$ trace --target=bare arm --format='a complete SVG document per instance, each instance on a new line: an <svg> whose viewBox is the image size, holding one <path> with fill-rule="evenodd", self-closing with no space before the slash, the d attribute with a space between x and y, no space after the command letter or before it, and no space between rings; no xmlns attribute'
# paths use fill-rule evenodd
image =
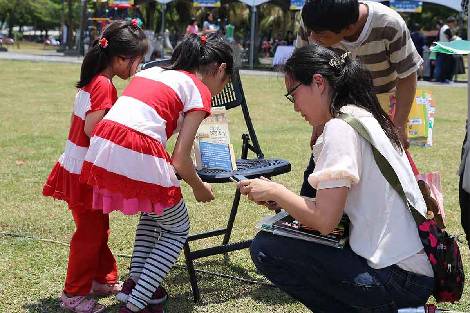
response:
<svg viewBox="0 0 470 313"><path fill-rule="evenodd" d="M417 80L417 76L416 71L408 76L402 79L398 79L396 89L396 98L397 102L395 114L393 122L399 131L400 139L405 148L408 147L406 125L407 127L408 118L415 95L416 91Z"/></svg>
<svg viewBox="0 0 470 313"><path fill-rule="evenodd" d="M97 123L101 121L106 113L106 110L100 110L92 112L91 112L86 115L85 120L84 133L89 137L91 137L91 134Z"/></svg>
<svg viewBox="0 0 470 313"><path fill-rule="evenodd" d="M184 181L190 185L193 190L195 196L198 201L206 202L214 199L211 189L209 184L203 182L197 174L191 158L191 151L195 136L198 128L205 116L207 112L198 111L194 111L186 114L184 118L182 127L175 145L172 157L172 163L177 173Z"/></svg>
<svg viewBox="0 0 470 313"><path fill-rule="evenodd" d="M282 185L277 183L258 179L246 180L239 183L241 193L247 195L249 199L256 202L275 201L279 206L283 208L292 216L301 223L307 226L317 230L323 234L328 234L337 226L342 216L346 202L348 187L342 187L318 190L316 200L310 199L306 199L294 193Z"/></svg>

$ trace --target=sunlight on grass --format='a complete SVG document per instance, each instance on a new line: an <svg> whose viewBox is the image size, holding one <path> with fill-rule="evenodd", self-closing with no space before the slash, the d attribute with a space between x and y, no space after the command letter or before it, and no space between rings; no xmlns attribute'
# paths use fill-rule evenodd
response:
<svg viewBox="0 0 470 313"><path fill-rule="evenodd" d="M73 231L73 223L64 203L41 196L42 185L54 163L62 152L69 126L71 108L75 92L73 86L79 75L80 65L0 61L1 76L0 104L0 231L68 242ZM63 287L68 249L61 245L22 238L0 237L0 312L59 312L57 298ZM284 89L282 77L244 76L243 83L253 121L265 157L282 157L292 162L292 172L275 178L294 190L299 190L303 172L309 156L308 140L310 128L283 97ZM200 279L202 303L193 304L183 260L182 257L165 282L171 296L167 309L171 313L194 312L308 312L302 306L275 289L201 274ZM413 147L411 151L421 171L441 171L447 217L450 231L456 234L461 233L456 170L457 171L466 115L466 97L464 88L432 87L432 91L437 103L434 144L432 148ZM185 187L184 192L189 206L193 233L223 226L228 216L234 184L213 185L217 199L209 204L196 204L190 190ZM226 264L222 256L199 260L196 267L241 276L246 278L263 279L256 272L247 251L231 252ZM116 254L131 254L136 218L113 213L111 217L112 228L111 247ZM238 240L252 238L256 232L255 224L267 211L242 199L232 238ZM231 137L236 148L236 154L240 155L241 132L245 129L241 112L235 111L229 113ZM470 310L470 291L467 283L464 298L459 304L445 306L460 311ZM127 257L118 257L121 275L126 274L129 261ZM462 244L461 248L468 273L470 260L468 247ZM111 306L108 312L117 312L119 306L111 297L102 302ZM220 243L221 237L196 244L200 247ZM127 82L116 79L117 88L121 91Z"/></svg>

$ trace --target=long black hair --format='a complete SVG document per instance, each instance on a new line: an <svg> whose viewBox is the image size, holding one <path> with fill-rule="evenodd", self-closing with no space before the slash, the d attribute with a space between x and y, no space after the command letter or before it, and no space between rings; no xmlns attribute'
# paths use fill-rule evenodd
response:
<svg viewBox="0 0 470 313"><path fill-rule="evenodd" d="M233 56L231 47L220 35L213 33L210 34L199 36L195 34L187 34L184 38L176 47L170 59L170 65L166 67L166 69L177 70L183 70L191 72L198 71L205 73L212 70L211 66L215 63L219 65L226 62L226 67L225 71L227 75L231 75L233 71Z"/></svg>
<svg viewBox="0 0 470 313"><path fill-rule="evenodd" d="M330 112L333 117L338 117L341 107L352 104L362 108L370 112L378 122L383 130L394 146L401 150L403 150L395 127L389 116L381 107L375 93L373 91L372 79L369 71L363 69L359 63L353 60L346 54L341 55L327 48L312 44L295 50L284 66L284 72L293 79L305 85L309 85L312 83L314 74L321 74L327 81L331 89L331 97Z"/></svg>
<svg viewBox="0 0 470 313"><path fill-rule="evenodd" d="M80 79L76 84L76 88L81 88L90 83L94 76L101 72L111 64L113 57L119 56L131 59L130 67L135 59L142 56L147 52L148 46L148 42L144 33L137 25L135 21L132 21L113 21L104 31L100 38L95 40L91 48L86 54L81 67Z"/></svg>

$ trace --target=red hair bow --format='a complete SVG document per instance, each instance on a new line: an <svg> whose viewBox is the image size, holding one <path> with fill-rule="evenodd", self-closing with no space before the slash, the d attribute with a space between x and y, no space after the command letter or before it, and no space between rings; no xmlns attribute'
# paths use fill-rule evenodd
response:
<svg viewBox="0 0 470 313"><path fill-rule="evenodd" d="M138 27L138 23L139 25L137 18L136 20L135 18L131 20L131 25L135 27Z"/></svg>
<svg viewBox="0 0 470 313"><path fill-rule="evenodd" d="M105 48L107 48L109 43L108 44L108 40L104 37L100 39L99 42L100 47Z"/></svg>
<svg viewBox="0 0 470 313"><path fill-rule="evenodd" d="M202 45L205 45L207 41L207 37L205 35L201 35L200 37Z"/></svg>

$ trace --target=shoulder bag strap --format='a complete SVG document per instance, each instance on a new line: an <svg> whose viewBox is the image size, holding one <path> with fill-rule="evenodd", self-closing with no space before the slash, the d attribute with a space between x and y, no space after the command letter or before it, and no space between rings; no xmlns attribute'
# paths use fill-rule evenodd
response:
<svg viewBox="0 0 470 313"><path fill-rule="evenodd" d="M381 172L386 179L393 188L399 195L406 204L417 225L419 225L427 219L417 210L413 206L408 200L406 196L402 186L394 169L387 160L375 146L371 137L368 131L360 121L352 115L344 113L340 113L339 117L349 124L352 128L356 130L360 136L370 143L374 157L375 161Z"/></svg>

